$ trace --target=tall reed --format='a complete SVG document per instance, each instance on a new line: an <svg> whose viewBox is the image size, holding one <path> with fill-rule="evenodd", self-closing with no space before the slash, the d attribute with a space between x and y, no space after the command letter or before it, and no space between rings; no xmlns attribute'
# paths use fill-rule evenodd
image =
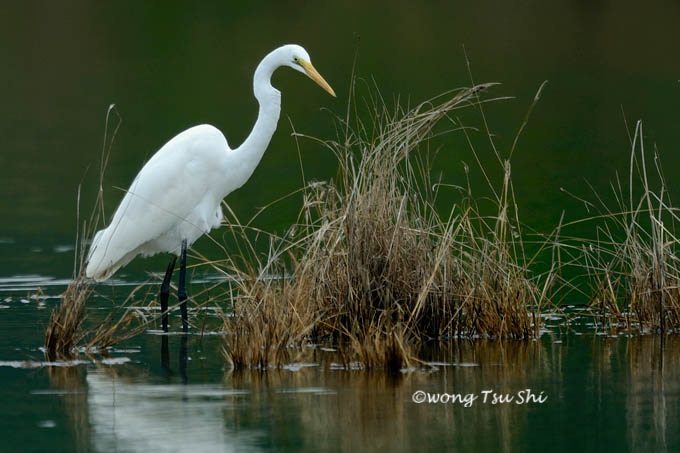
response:
<svg viewBox="0 0 680 453"><path fill-rule="evenodd" d="M614 204L605 202L603 197L594 190L595 202L586 204L596 213L592 216L572 222L569 226L576 224L594 225L595 239L576 239L572 241L571 263L584 271L589 283L589 291L586 295L600 316L601 324L610 329L623 329L628 332L655 332L664 333L680 330L680 259L678 255L678 237L675 231L675 226L678 219L678 209L673 207L658 154L655 149L652 156L654 172L648 170L649 158L646 154L642 122L638 121L631 139L631 149L627 189L619 176L611 186Z"/></svg>
<svg viewBox="0 0 680 453"><path fill-rule="evenodd" d="M103 193L103 180L114 139L121 122L113 104L107 110L104 138L99 171L99 188L94 206L90 215L81 224L80 207L80 186L77 198L77 226L75 242L74 265L71 281L61 296L60 304L53 309L45 333L44 344L46 357L50 360L72 358L77 352L77 347L88 351L101 350L142 331L148 322L144 319L140 323L139 311L125 310L119 318L116 313L109 314L104 321L93 328L85 327L86 313L86 302L93 292L92 281L85 276L85 269L89 240L105 220ZM109 123L113 114L118 119L110 132ZM125 300L127 304L139 287Z"/></svg>

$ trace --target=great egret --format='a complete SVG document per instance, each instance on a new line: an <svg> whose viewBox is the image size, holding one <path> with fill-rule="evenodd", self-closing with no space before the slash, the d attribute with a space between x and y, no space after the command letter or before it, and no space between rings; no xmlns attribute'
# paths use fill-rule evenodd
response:
<svg viewBox="0 0 680 453"><path fill-rule="evenodd" d="M259 112L255 125L247 138L238 148L231 150L224 135L216 128L210 125L195 126L177 135L156 152L139 172L117 209L109 226L96 233L89 251L86 275L98 281L104 281L138 255L150 256L160 252L169 252L174 254L167 269L161 288L161 309L163 313L163 329L167 331L167 304L171 279L177 256L181 256L178 296L181 306L183 330L187 330L185 271L186 263L186 250L202 235L219 226L223 216L220 204L223 198L240 187L249 179L265 151L276 128L280 113L281 93L271 85L271 76L280 66L287 66L307 75L334 97L334 91L313 66L306 50L298 45L284 45L267 54L254 72L253 86L254 94L259 104Z"/></svg>

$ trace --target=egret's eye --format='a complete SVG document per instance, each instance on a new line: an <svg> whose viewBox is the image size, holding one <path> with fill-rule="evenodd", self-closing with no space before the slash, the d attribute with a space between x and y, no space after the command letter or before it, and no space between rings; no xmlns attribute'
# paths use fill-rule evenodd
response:
<svg viewBox="0 0 680 453"><path fill-rule="evenodd" d="M295 63L299 63L299 61L298 57L294 57L294 61Z"/></svg>

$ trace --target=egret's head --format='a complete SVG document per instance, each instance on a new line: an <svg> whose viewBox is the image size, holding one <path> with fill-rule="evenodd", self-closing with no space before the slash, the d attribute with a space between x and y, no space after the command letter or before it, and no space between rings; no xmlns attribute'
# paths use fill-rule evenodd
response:
<svg viewBox="0 0 680 453"><path fill-rule="evenodd" d="M311 59L307 51L302 47L298 45L290 45L285 46L286 54L284 64L300 72L304 73L330 94L335 97L336 96L334 91L331 87L317 71L311 63Z"/></svg>

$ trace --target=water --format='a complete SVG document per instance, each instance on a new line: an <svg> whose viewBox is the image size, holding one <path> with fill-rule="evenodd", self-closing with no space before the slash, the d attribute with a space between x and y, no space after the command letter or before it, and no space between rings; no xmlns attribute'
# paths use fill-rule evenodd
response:
<svg viewBox="0 0 680 453"><path fill-rule="evenodd" d="M550 331L534 342L458 342L447 348L423 352L424 365L392 375L343 367L332 350L310 349L284 369L232 371L218 352L223 340L217 336L143 334L115 347L107 358L82 356L77 363L45 363L35 341L22 344L3 335L0 366L3 402L10 410L3 411L3 450L40 451L56 449L90 451L212 451L307 450L311 451L448 449L492 451L571 451L605 444L617 451L674 451L680 441L680 371L678 338L639 337L555 333L564 321L552 320ZM7 301L19 327L36 318L37 302ZM90 312L99 309L96 298ZM502 396L506 402L493 401Z"/></svg>
<svg viewBox="0 0 680 453"><path fill-rule="evenodd" d="M261 57L279 43L299 42L308 49L316 66L340 96L335 101L301 75L282 69L273 82L283 93L282 121L267 153L249 183L226 200L241 219L298 187L302 179L288 117L297 131L328 139L336 134L330 112L343 115L357 32L361 36L358 75L375 79L387 101L399 94L415 103L451 88L470 84L463 44L476 82L502 81L492 94L517 98L488 105L485 112L497 147L504 156L541 81L550 80L513 157L513 179L521 217L532 229L549 232L566 209L566 222L587 214L582 206L559 189L587 196L586 179L610 201L609 185L617 171L627 174L629 142L625 124L644 119L648 149L658 148L674 200L680 190L673 182L679 165L677 115L680 60L675 59L680 7L671 2L545 2L419 5L397 2L236 6L222 2L179 8L134 3L7 4L0 7L0 254L0 380L2 451L297 450L451 448L482 451L553 450L673 451L678 449L678 341L672 338L605 336L584 325L581 334L567 333L557 320L536 343L461 344L449 351L432 351L427 361L439 363L392 376L383 373L338 369L329 351L308 351L298 364L279 371L233 373L222 356L220 335L162 336L150 331L118 345L108 358L80 356L85 363L47 364L40 348L49 313L72 274L76 224L76 192L82 180L81 211L87 214L95 197L106 109L114 102L123 121L115 141L104 187L108 215L144 161L171 136L190 126L208 121L224 131L232 147L239 144L249 132L257 111L250 90L252 71ZM135 261L117 274L112 286L100 286L87 307L91 323L113 311L140 282L153 281L147 273L164 271L166 257ZM414 391L479 396L484 389L514 394L527 388L549 397L543 404L415 404ZM462 134L444 138L434 171L446 183L459 184L464 176L461 160L471 165L471 181L484 196L483 180ZM305 178L323 180L334 174L333 157L313 142L300 142ZM470 136L491 177L500 174L477 110L461 112L463 123L481 129ZM257 220L256 226L281 232L294 220L299 199L293 197ZM208 257L219 253L205 239L195 246ZM444 202L456 202L457 193L443 193Z"/></svg>

